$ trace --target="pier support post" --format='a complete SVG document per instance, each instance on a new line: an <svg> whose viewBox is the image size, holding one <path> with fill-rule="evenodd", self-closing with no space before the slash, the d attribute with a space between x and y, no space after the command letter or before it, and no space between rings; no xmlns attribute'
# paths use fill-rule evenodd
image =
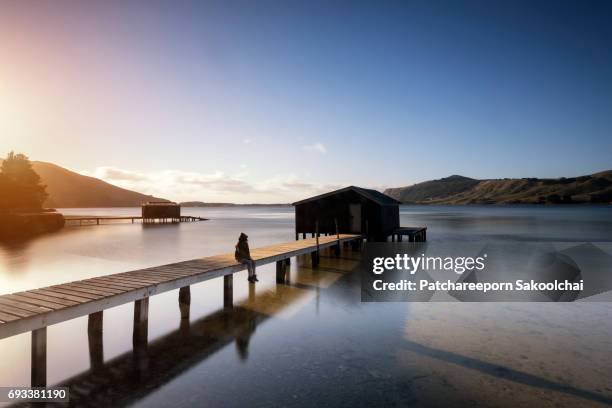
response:
<svg viewBox="0 0 612 408"><path fill-rule="evenodd" d="M258 285L248 285L248 301L252 303L253 302L255 302L256 296L256 286Z"/></svg>
<svg viewBox="0 0 612 408"><path fill-rule="evenodd" d="M179 306L181 317L179 328L179 330L182 335L187 335L190 330L190 324L189 320L191 296L190 291L190 286L186 286L179 289Z"/></svg>
<svg viewBox="0 0 612 408"><path fill-rule="evenodd" d="M319 256L319 252L317 251L313 251L315 252L311 252L311 256L312 266L314 268L319 266L320 257Z"/></svg>
<svg viewBox="0 0 612 408"><path fill-rule="evenodd" d="M288 283L288 271L289 269L286 260L281 260L276 262L276 283Z"/></svg>
<svg viewBox="0 0 612 408"><path fill-rule="evenodd" d="M232 308L233 306L233 274L229 274L231 275L225 275L224 278L224 308ZM252 286L254 285L249 285Z"/></svg>
<svg viewBox="0 0 612 408"><path fill-rule="evenodd" d="M181 317L181 319L189 319L190 311L190 305L191 299L190 290L190 286L186 286L179 289L179 306Z"/></svg>
<svg viewBox="0 0 612 408"><path fill-rule="evenodd" d="M103 310L95 313L89 314L88 319L88 337L89 349L90 365L91 369L96 369L102 366L104 362L103 345Z"/></svg>
<svg viewBox="0 0 612 408"><path fill-rule="evenodd" d="M140 346L147 343L148 331L148 314L149 298L147 297L140 300L135 301L134 306L134 318L133 339L133 343L134 347Z"/></svg>
<svg viewBox="0 0 612 408"><path fill-rule="evenodd" d="M44 327L39 329L32 331L31 344L31 387L46 387L46 364L47 360L46 355L46 327Z"/></svg>

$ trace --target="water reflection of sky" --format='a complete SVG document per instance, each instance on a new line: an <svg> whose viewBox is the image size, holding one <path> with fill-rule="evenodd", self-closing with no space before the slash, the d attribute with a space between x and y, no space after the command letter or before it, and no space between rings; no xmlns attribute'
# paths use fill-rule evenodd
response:
<svg viewBox="0 0 612 408"><path fill-rule="evenodd" d="M323 256L321 269L312 271L307 260L291 263L291 285L275 285L273 264L258 271L262 281L250 292L243 272L234 278L236 311L223 311L222 279L193 286L190 324L180 323L176 291L150 298L149 347L144 354L132 351L132 304L105 310L103 375L90 371L86 318L79 318L48 328L48 383L88 384L94 387L99 399L91 399L92 406L124 405L130 403L145 406L212 406L277 405L300 406L316 404L437 405L478 404L500 406L519 404L583 406L611 403L612 345L611 305L605 303L551 305L533 304L450 304L442 303L410 304L398 303L360 304L358 279L350 273L356 262L347 251L341 259ZM0 289L3 293L231 251L238 233L248 232L253 247L293 240L293 209L243 208L185 209L185 213L212 218L207 222L149 226L126 224L66 228L60 232L26 242L0 245ZM458 238L485 239L489 236L513 240L532 229L536 237L594 236L610 241L610 209L580 207L552 209L550 215L534 207L510 209L486 207L480 219L478 208L402 207L403 225L427 225L433 241ZM0 341L0 385L29 385L30 341L27 333ZM114 393L99 378L114 378ZM112 209L119 215L135 209Z"/></svg>

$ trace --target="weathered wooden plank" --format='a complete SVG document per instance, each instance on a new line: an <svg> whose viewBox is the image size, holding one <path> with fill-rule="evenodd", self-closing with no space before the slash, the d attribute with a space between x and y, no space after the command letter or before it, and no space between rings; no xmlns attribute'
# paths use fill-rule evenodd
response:
<svg viewBox="0 0 612 408"><path fill-rule="evenodd" d="M137 283L136 281L114 278L107 278L101 277L99 278L95 278L94 281L104 282L109 283L118 284L124 287L133 288L140 288L149 284L147 283Z"/></svg>
<svg viewBox="0 0 612 408"><path fill-rule="evenodd" d="M67 306L57 303L30 297L23 295L24 291L16 294L5 295L6 298L27 303L34 305L45 307L51 309L58 310ZM77 303L72 303L75 304Z"/></svg>
<svg viewBox="0 0 612 408"><path fill-rule="evenodd" d="M153 284L166 280L184 276L189 275L186 273L174 273L158 272L150 273L152 272L143 273L137 272L130 275L131 277L130 279L138 280L142 279L148 283Z"/></svg>
<svg viewBox="0 0 612 408"><path fill-rule="evenodd" d="M76 283L70 283L60 285L64 288L77 290L81 292L88 293L105 296L110 296L115 295L122 292L121 291L108 289L109 290L103 290L95 287L95 286Z"/></svg>
<svg viewBox="0 0 612 408"><path fill-rule="evenodd" d="M53 296L44 295L40 293L24 292L20 292L16 293L13 293L13 295L17 295L25 297L32 299L43 300L47 302L58 303L65 306L71 306L78 305L80 302L74 302L71 300L64 299Z"/></svg>
<svg viewBox="0 0 612 408"><path fill-rule="evenodd" d="M108 293L111 295L115 295L123 292L123 290L117 289L102 288L82 281L78 281L74 282L70 282L66 284L68 285L78 287L82 289L85 289L93 291Z"/></svg>
<svg viewBox="0 0 612 408"><path fill-rule="evenodd" d="M6 313L0 311L0 320L2 320L4 322L10 322L15 320L19 320L20 318L19 316Z"/></svg>
<svg viewBox="0 0 612 408"><path fill-rule="evenodd" d="M145 287L152 286L169 281L177 278L178 277L174 277L164 276L165 277L160 277L154 281L152 282L144 282L139 284L139 287Z"/></svg>
<svg viewBox="0 0 612 408"><path fill-rule="evenodd" d="M14 307L37 314L38 313L45 313L50 311L54 309L44 307L37 305L33 305L25 302L21 302L7 296L0 296L0 304L8 305L9 306Z"/></svg>
<svg viewBox="0 0 612 408"><path fill-rule="evenodd" d="M99 290L113 293L114 292L121 293L122 291L131 290L128 288L122 287L113 288L109 285L101 282L96 282L92 279L85 279L87 280L76 281L67 283L67 284L81 287L86 288L90 288L95 290Z"/></svg>
<svg viewBox="0 0 612 408"><path fill-rule="evenodd" d="M166 275L183 275L193 273L195 272L194 268L182 265L180 266L165 266L162 268L158 268L147 271L145 273L151 276ZM209 266L213 268L213 265Z"/></svg>
<svg viewBox="0 0 612 408"><path fill-rule="evenodd" d="M71 294L66 294L59 292L51 290L51 288L43 288L26 292L27 296L38 295L37 297L42 296L51 297L54 299L47 299L50 301L55 302L69 306L72 305L89 301L91 299ZM45 300L45 297L40 299Z"/></svg>
<svg viewBox="0 0 612 408"><path fill-rule="evenodd" d="M91 280L92 283L103 284L108 284L114 286L116 286L130 290L140 288L144 286L147 286L147 284L142 284L130 283L122 281L115 279L100 278L96 278Z"/></svg>
<svg viewBox="0 0 612 408"><path fill-rule="evenodd" d="M165 268L164 270L160 270L149 272L153 275L157 275L164 276L164 275L171 276L183 276L197 273L201 273L206 271L211 270L218 266L212 264L205 267L193 267L183 266L180 268Z"/></svg>
<svg viewBox="0 0 612 408"><path fill-rule="evenodd" d="M104 298L104 296L80 291L76 290L73 288L61 286L53 286L45 289L50 291L62 293L62 294L73 295L81 297L86 298L90 301L99 299Z"/></svg>
<svg viewBox="0 0 612 408"><path fill-rule="evenodd" d="M235 260L230 261L228 260L219 260L221 261L209 262L196 262L182 266L183 270L188 270L186 271L193 269L200 270L217 269L215 268L225 267L237 264L239 263Z"/></svg>
<svg viewBox="0 0 612 408"><path fill-rule="evenodd" d="M171 265L163 267L158 269L154 272L185 273L204 270L215 268L222 266L229 265L230 263L225 261L218 261L214 262L198 262L173 266ZM237 263L235 261L231 263Z"/></svg>
<svg viewBox="0 0 612 408"><path fill-rule="evenodd" d="M110 282L102 281L95 279L87 279L89 280L79 281L79 284L89 287L99 288L103 290L110 290L122 292L131 290L135 289L134 287L122 285L118 282Z"/></svg>
<svg viewBox="0 0 612 408"><path fill-rule="evenodd" d="M0 311L5 313L9 313L20 317L27 317L32 316L37 314L38 313L31 312L23 309L8 305L4 304L0 304Z"/></svg>
<svg viewBox="0 0 612 408"><path fill-rule="evenodd" d="M121 276L112 276L105 278L113 281L119 281L123 282L127 284L139 285L154 284L158 282L164 278L162 277L158 277L146 275L131 274L129 275L128 274Z"/></svg>

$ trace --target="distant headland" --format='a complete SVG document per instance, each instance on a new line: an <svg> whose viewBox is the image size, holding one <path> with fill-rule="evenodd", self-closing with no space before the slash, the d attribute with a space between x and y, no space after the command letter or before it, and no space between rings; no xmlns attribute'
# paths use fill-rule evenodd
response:
<svg viewBox="0 0 612 408"><path fill-rule="evenodd" d="M509 178L499 179L486 179L480 180L457 175L415 184L411 186L385 189L384 193L406 204L582 204L586 203L597 204L607 204L612 202L612 169L590 175L576 177L551 179L529 178L513 179Z"/></svg>

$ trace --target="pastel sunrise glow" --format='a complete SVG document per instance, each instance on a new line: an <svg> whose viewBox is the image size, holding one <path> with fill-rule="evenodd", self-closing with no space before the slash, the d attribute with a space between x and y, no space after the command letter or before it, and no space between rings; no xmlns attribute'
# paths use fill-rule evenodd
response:
<svg viewBox="0 0 612 408"><path fill-rule="evenodd" d="M456 174L482 178L511 177L553 177L588 174L609 168L612 158L612 70L610 6L607 2L572 3L544 2L471 2L461 7L439 7L429 2L345 5L322 3L214 2L149 2L13 1L0 5L0 154L19 150L34 160L47 161L131 189L172 199L235 202L287 202L351 183L381 189ZM410 156L410 168L402 168L402 158Z"/></svg>

